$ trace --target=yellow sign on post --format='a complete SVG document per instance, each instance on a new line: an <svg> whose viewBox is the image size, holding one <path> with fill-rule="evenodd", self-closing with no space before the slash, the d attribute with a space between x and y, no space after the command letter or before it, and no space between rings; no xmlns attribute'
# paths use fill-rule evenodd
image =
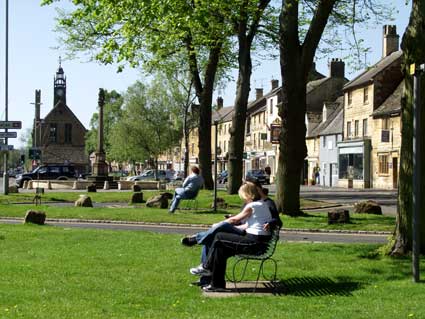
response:
<svg viewBox="0 0 425 319"><path fill-rule="evenodd" d="M416 67L415 64L411 64L410 67L410 75L414 75L416 71Z"/></svg>

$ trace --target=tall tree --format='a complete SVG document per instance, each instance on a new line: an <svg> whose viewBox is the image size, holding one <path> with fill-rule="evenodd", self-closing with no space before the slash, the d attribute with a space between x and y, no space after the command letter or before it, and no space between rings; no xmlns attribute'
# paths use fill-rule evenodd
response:
<svg viewBox="0 0 425 319"><path fill-rule="evenodd" d="M373 15L377 18L386 16L387 12L378 0L360 0L356 1L336 0L282 0L282 4L280 16L280 59L282 82L282 102L279 106L279 115L282 119L280 139L277 178L277 191L276 202L279 210L291 216L297 216L301 214L300 207L300 181L304 158L308 155L305 141L306 129L305 123L306 105L306 88L308 73L311 68L317 49L330 19L333 27L345 26L354 30L354 23L361 23L366 25Z"/></svg>
<svg viewBox="0 0 425 319"><path fill-rule="evenodd" d="M121 160L133 162L154 159L155 165L157 165L159 156L177 144L180 138L180 129L181 125L176 118L178 107L168 89L168 83L161 78L156 78L148 87L141 82L137 82L128 89L124 97L124 106L122 116L118 122L114 125L111 136L111 152L114 157Z"/></svg>
<svg viewBox="0 0 425 319"><path fill-rule="evenodd" d="M71 13L61 12L58 28L64 35L63 42L71 54L83 51L89 52L92 57L106 64L114 62L123 63L127 62L132 66L143 64L147 67L159 68L168 62L169 57L177 54L185 60L192 78L195 91L200 104L199 135L199 163L205 182L205 187L211 189L213 186L211 170L211 113L212 97L217 73L220 68L226 65L226 60L221 61L220 56L229 49L228 37L230 32L224 23L224 16L221 8L222 2L218 0L180 1L153 0L149 1L130 0L126 1L104 0L95 1L89 0L73 1L77 8ZM41 4L51 4L56 0L43 0Z"/></svg>
<svg viewBox="0 0 425 319"><path fill-rule="evenodd" d="M405 78L404 82L405 88L402 100L402 130L401 134L402 138L401 147L399 182L398 207L395 237L395 242L391 252L392 255L404 255L412 250L412 223L413 203L412 199L413 189L413 153L413 78L409 71L411 63L418 66L425 63L425 0L413 0L410 18L408 26L403 36L401 47L402 47L404 57L403 70ZM421 115L420 123L425 123L425 100L423 92L425 92L425 79L421 74L422 80L422 85L420 89L422 95L421 104L417 106L422 110ZM425 169L424 161L417 163L417 165L421 165L421 189L425 190ZM421 253L425 254L425 234L423 225L421 230L420 245ZM425 207L425 195L417 200L420 207ZM425 211L421 209L421 225L425 224ZM422 159L425 155L425 139L422 139Z"/></svg>

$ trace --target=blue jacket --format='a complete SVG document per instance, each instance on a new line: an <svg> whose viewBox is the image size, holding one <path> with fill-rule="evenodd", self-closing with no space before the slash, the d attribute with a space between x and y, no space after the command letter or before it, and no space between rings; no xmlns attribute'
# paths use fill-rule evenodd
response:
<svg viewBox="0 0 425 319"><path fill-rule="evenodd" d="M184 180L183 185L182 185L185 190L185 192L191 193L194 195L196 195L203 185L203 181L204 183L202 176L192 173Z"/></svg>

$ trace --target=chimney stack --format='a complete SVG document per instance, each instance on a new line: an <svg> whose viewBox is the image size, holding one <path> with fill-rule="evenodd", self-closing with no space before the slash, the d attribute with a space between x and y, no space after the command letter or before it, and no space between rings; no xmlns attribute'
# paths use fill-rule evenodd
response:
<svg viewBox="0 0 425 319"><path fill-rule="evenodd" d="M254 89L256 90L256 100L257 100L263 97L263 88L258 88Z"/></svg>
<svg viewBox="0 0 425 319"><path fill-rule="evenodd" d="M219 109L223 108L223 98L220 96L218 96L217 99L217 109Z"/></svg>
<svg viewBox="0 0 425 319"><path fill-rule="evenodd" d="M384 25L383 28L383 58L399 50L399 35L397 34L396 27L395 25Z"/></svg>
<svg viewBox="0 0 425 319"><path fill-rule="evenodd" d="M345 63L340 59L336 58L332 58L331 62L329 64L329 72L330 72L329 76L331 77L344 78L345 74Z"/></svg>
<svg viewBox="0 0 425 319"><path fill-rule="evenodd" d="M277 88L278 88L279 84L279 80L275 79L272 79L271 82L271 90L273 90Z"/></svg>

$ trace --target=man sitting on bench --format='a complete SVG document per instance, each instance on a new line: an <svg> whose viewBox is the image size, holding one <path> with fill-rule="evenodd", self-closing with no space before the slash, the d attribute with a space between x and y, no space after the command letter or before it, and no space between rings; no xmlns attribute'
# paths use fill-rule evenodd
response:
<svg viewBox="0 0 425 319"><path fill-rule="evenodd" d="M199 191L203 185L203 179L200 175L200 171L198 167L192 165L191 169L192 173L185 179L183 183L182 188L176 188L171 204L169 211L169 213L173 213L178 207L180 200L185 199L192 199L196 197Z"/></svg>

